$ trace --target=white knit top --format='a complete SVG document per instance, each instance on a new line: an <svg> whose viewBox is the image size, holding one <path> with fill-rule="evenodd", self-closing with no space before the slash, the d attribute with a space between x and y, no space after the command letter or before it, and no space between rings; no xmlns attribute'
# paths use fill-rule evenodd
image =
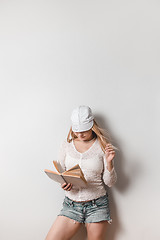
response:
<svg viewBox="0 0 160 240"><path fill-rule="evenodd" d="M62 167L64 171L69 169L77 164L81 167L82 170L87 183L86 187L78 187L72 186L72 189L69 191L65 191L66 196L74 201L86 201L95 199L105 195L107 190L106 190L105 186L106 184L109 188L110 187L115 183L117 179L117 175L114 166L110 173L107 168L107 163L104 152L103 152L99 143L98 138L97 138L88 150L82 153L78 152L74 144L73 139L69 144L66 139L62 142L58 156L58 160Z"/></svg>

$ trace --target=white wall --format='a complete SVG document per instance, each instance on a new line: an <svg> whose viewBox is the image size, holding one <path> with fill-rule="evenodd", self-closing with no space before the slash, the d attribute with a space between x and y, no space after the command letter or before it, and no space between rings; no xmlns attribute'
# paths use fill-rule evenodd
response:
<svg viewBox="0 0 160 240"><path fill-rule="evenodd" d="M46 168L53 169L52 160L56 159L61 141L67 136L70 125L70 116L72 109L81 104L89 105L101 126L107 128L120 150L117 154L115 164L118 176L118 181L114 187L109 190L113 223L109 226L106 240L113 240L158 240L160 236L159 226L160 210L159 206L160 156L159 152L160 116L159 108L160 102L159 85L160 47L160 2L155 0L121 1L85 0L47 0L7 1L0 1L0 109L1 113L0 122L0 190L0 223L1 229L0 240L43 240L61 207L64 195L63 190L58 185L47 178L43 171ZM74 239L85 239L85 231L83 227Z"/></svg>

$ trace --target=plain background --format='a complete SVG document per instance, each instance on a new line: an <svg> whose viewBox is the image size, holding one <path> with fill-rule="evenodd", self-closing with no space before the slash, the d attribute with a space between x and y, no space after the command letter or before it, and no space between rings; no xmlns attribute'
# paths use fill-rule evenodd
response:
<svg viewBox="0 0 160 240"><path fill-rule="evenodd" d="M90 106L96 119L100 126L108 130L119 150L116 154L115 165L118 176L116 185L109 189L110 202L113 222L109 227L106 239L111 240L156 240L160 239L159 223L160 215L159 201L160 177L159 170L160 166L159 139L160 129L159 125L160 119L159 107L160 103L160 70L160 2L156 0L113 1L93 0L48 0L6 1L0 0L0 7L0 119L0 223L1 229L0 240L44 240L47 233L52 223L61 209L64 193L57 183L50 180L43 172L44 168L53 169L52 160L57 159L58 150L61 143L67 135L70 127L70 116L72 109L82 104ZM85 239L86 232L83 227L73 239L81 240Z"/></svg>

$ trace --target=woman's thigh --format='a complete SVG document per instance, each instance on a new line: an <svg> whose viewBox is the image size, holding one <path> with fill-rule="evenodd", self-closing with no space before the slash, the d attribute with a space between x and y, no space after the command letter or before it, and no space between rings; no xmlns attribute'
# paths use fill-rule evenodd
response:
<svg viewBox="0 0 160 240"><path fill-rule="evenodd" d="M108 224L108 221L100 221L102 222L92 223L88 223L84 225L86 225L87 233L88 240L104 240L105 238L105 236Z"/></svg>
<svg viewBox="0 0 160 240"><path fill-rule="evenodd" d="M53 224L50 229L45 240L67 240L71 239L72 235L73 237L76 232L77 232L81 225L81 223L75 221L67 217L63 216L58 216Z"/></svg>

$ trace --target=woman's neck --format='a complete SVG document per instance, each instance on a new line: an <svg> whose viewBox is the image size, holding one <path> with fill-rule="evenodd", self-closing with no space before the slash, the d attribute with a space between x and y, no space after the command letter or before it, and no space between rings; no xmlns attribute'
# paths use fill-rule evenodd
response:
<svg viewBox="0 0 160 240"><path fill-rule="evenodd" d="M83 142L88 142L86 143L93 141L95 139L94 135L91 139L87 140L83 140Z"/></svg>

